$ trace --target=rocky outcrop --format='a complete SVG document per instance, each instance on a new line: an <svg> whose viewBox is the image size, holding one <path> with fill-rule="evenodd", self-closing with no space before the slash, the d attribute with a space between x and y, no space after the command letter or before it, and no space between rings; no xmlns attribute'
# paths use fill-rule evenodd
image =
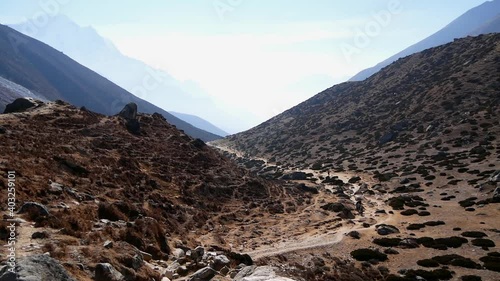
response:
<svg viewBox="0 0 500 281"><path fill-rule="evenodd" d="M15 281L13 280L22 281L45 280L72 281L75 281L58 261L46 255L37 255L19 259L16 268L17 279L13 273L9 272L7 267L0 268L0 280L5 281Z"/></svg>
<svg viewBox="0 0 500 281"><path fill-rule="evenodd" d="M269 266L263 266L259 267L255 266L250 266L242 269L234 278L235 281L295 281L292 279L280 276L276 273L277 269Z"/></svg>
<svg viewBox="0 0 500 281"><path fill-rule="evenodd" d="M22 112L37 105L33 100L24 98L19 98L15 100L10 104L6 105L6 107L4 111L4 114L11 113Z"/></svg>

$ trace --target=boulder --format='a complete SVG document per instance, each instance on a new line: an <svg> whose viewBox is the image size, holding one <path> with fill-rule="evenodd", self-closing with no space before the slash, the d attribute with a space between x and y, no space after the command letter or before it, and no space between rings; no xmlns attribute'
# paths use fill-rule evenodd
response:
<svg viewBox="0 0 500 281"><path fill-rule="evenodd" d="M135 135L139 135L141 131L140 128L140 122L136 119L128 119L126 123L126 129L131 133Z"/></svg>
<svg viewBox="0 0 500 281"><path fill-rule="evenodd" d="M136 119L137 115L137 104L133 103L130 103L126 105L125 106L120 112L118 115L123 118L127 120Z"/></svg>
<svg viewBox="0 0 500 281"><path fill-rule="evenodd" d="M47 207L42 204L34 202L25 202L20 208L18 212L18 214L22 214L27 212L34 213L38 216L49 216L50 214L47 208Z"/></svg>
<svg viewBox="0 0 500 281"><path fill-rule="evenodd" d="M95 272L95 280L98 281L122 281L124 280L124 276L114 268L111 264L107 263L101 263L96 265ZM54 280L59 280L57 279L51 279Z"/></svg>
<svg viewBox="0 0 500 281"><path fill-rule="evenodd" d="M216 275L216 271L209 267L205 267L197 271L192 275L190 276L188 280L191 281L206 281L210 280Z"/></svg>
<svg viewBox="0 0 500 281"><path fill-rule="evenodd" d="M7 267L0 269L0 281L11 281L15 280L20 281L47 280L70 281L76 281L69 274L63 266L59 264L59 262L47 255L37 255L33 256L25 257L19 259L16 267L17 277L12 273L7 271ZM10 278L14 277L14 279Z"/></svg>
<svg viewBox="0 0 500 281"><path fill-rule="evenodd" d="M36 106L36 103L28 99L24 98L19 98L15 100L10 104L6 105L6 107L4 111L4 114L11 113L22 112L27 110L28 109Z"/></svg>
<svg viewBox="0 0 500 281"><path fill-rule="evenodd" d="M242 269L234 278L235 281L295 281L289 278L278 276L274 267L266 266L257 267L255 266L250 266Z"/></svg>
<svg viewBox="0 0 500 281"><path fill-rule="evenodd" d="M391 234L398 233L400 232L399 229L394 226L382 224L376 226L376 230L379 235L383 235L383 236Z"/></svg>
<svg viewBox="0 0 500 281"><path fill-rule="evenodd" d="M213 260L213 269L217 270L218 271L224 267L225 266L230 264L230 260L224 255L217 255Z"/></svg>

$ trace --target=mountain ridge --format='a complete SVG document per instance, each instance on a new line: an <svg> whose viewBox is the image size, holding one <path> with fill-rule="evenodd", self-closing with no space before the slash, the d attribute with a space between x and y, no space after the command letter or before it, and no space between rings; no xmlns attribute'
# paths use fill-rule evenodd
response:
<svg viewBox="0 0 500 281"><path fill-rule="evenodd" d="M0 56L0 75L5 78L28 89L39 93L49 100L63 99L77 106L85 106L94 111L110 115L116 114L124 105L130 102L136 102L147 113L159 112L165 116L172 124L177 126L191 136L207 141L214 140L221 137L197 128L181 120L160 108L135 96L89 69L79 64L67 56L45 44L20 33L9 27L0 24L0 47L5 55Z"/></svg>
<svg viewBox="0 0 500 281"><path fill-rule="evenodd" d="M167 111L180 112L191 115L201 112L211 112L212 116L218 113L214 111L215 105L208 95L197 87L189 87L186 82L180 82L166 72L152 67L137 59L131 58L121 53L115 45L108 39L102 36L92 26L82 27L63 14L53 17L45 27L34 32L30 30L30 23L13 24L9 26L18 31L45 43L62 52L81 64L95 71L104 77L135 95L156 105ZM199 128L208 131L214 129L211 122L198 122L199 125L209 125L205 128ZM222 130L217 128L212 133L218 132ZM190 122L181 118L184 122ZM147 77L148 81L144 82Z"/></svg>
<svg viewBox="0 0 500 281"><path fill-rule="evenodd" d="M484 33L500 32L500 23L498 18L500 15L500 0L488 1L468 11L438 31L419 42L411 46L370 68L363 70L348 80L351 81L360 81L369 77L384 67L401 58L429 48L434 47L451 42L456 38L461 38L470 35L478 35Z"/></svg>

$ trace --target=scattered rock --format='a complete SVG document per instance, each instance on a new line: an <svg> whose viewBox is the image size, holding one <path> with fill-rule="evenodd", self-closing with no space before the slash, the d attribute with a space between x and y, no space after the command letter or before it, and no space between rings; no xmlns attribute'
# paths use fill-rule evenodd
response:
<svg viewBox="0 0 500 281"><path fill-rule="evenodd" d="M189 277L191 278L187 279L190 281L204 281L212 279L215 276L216 272L215 270L209 267L206 267L199 270Z"/></svg>
<svg viewBox="0 0 500 281"><path fill-rule="evenodd" d="M16 280L21 281L46 280L71 281L76 281L69 274L63 266L59 264L59 262L52 258L47 255L37 255L33 256L25 257L19 259L16 268L17 278L12 279L12 274L8 272L1 272L0 280L5 281L12 281Z"/></svg>
<svg viewBox="0 0 500 281"><path fill-rule="evenodd" d="M31 238L34 239L45 239L49 237L49 233L45 231L41 231L43 232L35 232L33 233Z"/></svg>
<svg viewBox="0 0 500 281"><path fill-rule="evenodd" d="M100 263L96 265L95 272L95 280L98 281L122 281L124 280L124 276L114 268L111 264L107 263ZM52 280L56 280L58 279L54 279Z"/></svg>
<svg viewBox="0 0 500 281"><path fill-rule="evenodd" d="M249 266L251 267L246 267L241 270L234 278L235 281L295 281L292 279L278 276L276 273L276 269L272 267L268 266L263 266L259 267L253 266Z"/></svg>

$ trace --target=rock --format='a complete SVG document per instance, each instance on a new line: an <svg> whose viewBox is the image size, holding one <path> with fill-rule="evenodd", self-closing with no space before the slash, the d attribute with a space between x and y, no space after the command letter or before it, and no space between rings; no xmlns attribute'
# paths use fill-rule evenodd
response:
<svg viewBox="0 0 500 281"><path fill-rule="evenodd" d="M494 198L500 198L500 187L497 187L494 191L493 199Z"/></svg>
<svg viewBox="0 0 500 281"><path fill-rule="evenodd" d="M286 174L281 177L282 180L306 180L307 178L307 174L303 172L291 172L293 173Z"/></svg>
<svg viewBox="0 0 500 281"><path fill-rule="evenodd" d="M492 174L492 176L490 176L489 181L490 182L500 182L500 170L497 171Z"/></svg>
<svg viewBox="0 0 500 281"><path fill-rule="evenodd" d="M29 213L32 214L39 216L49 216L50 214L47 208L47 207L42 204L34 202L25 202L21 207L18 212L18 214L22 214L27 212L31 212Z"/></svg>
<svg viewBox="0 0 500 281"><path fill-rule="evenodd" d="M35 232L33 233L31 238L34 239L45 239L49 237L49 233L45 231L41 231L43 232Z"/></svg>
<svg viewBox="0 0 500 281"><path fill-rule="evenodd" d="M174 275L177 271L179 269L180 265L178 262L174 262L168 266L164 273L164 275L170 279L174 279Z"/></svg>
<svg viewBox="0 0 500 281"><path fill-rule="evenodd" d="M351 183L356 183L360 181L362 179L358 176L355 176L351 178L351 180L350 178L348 182Z"/></svg>
<svg viewBox="0 0 500 281"><path fill-rule="evenodd" d="M400 184L406 184L410 183L410 180L408 178L404 178L400 180Z"/></svg>
<svg viewBox="0 0 500 281"><path fill-rule="evenodd" d="M360 239L360 233L357 231L352 231L347 234L348 236L353 238L356 239Z"/></svg>
<svg viewBox="0 0 500 281"><path fill-rule="evenodd" d="M0 271L0 280L3 281L15 281L13 280L22 281L45 280L76 281L69 274L63 266L59 264L56 260L46 255L37 255L35 256L24 257L19 259L16 267L17 277L13 274L9 272L2 272L8 268L3 268ZM13 275L15 279L12 279Z"/></svg>
<svg viewBox="0 0 500 281"><path fill-rule="evenodd" d="M193 261L197 262L201 261L202 258L205 252L204 248L200 246L199 246L192 250L191 253L190 257Z"/></svg>
<svg viewBox="0 0 500 281"><path fill-rule="evenodd" d="M184 258L186 256L185 251L179 248L175 248L172 252L172 255L177 259Z"/></svg>
<svg viewBox="0 0 500 281"><path fill-rule="evenodd" d="M379 235L383 235L383 236L391 234L398 233L400 232L399 229L393 226L389 225L382 224L376 226L377 230L377 232Z"/></svg>
<svg viewBox="0 0 500 281"><path fill-rule="evenodd" d="M249 266L251 267L246 267L241 270L234 278L235 281L295 281L292 279L278 276L276 273L276 269L272 267L268 266L257 267L255 266Z"/></svg>
<svg viewBox="0 0 500 281"><path fill-rule="evenodd" d="M114 268L111 264L107 263L100 263L96 265L95 272L95 281L120 281L124 280L124 276Z"/></svg>
<svg viewBox="0 0 500 281"><path fill-rule="evenodd" d="M5 128L0 126L0 134L5 134L7 131Z"/></svg>
<svg viewBox="0 0 500 281"><path fill-rule="evenodd" d="M148 262L152 260L153 258L151 254L141 251L139 251L145 261L149 261Z"/></svg>
<svg viewBox="0 0 500 281"><path fill-rule="evenodd" d="M48 192L52 194L59 195L63 193L64 187L63 185L55 182L52 182L49 187L49 188Z"/></svg>
<svg viewBox="0 0 500 281"><path fill-rule="evenodd" d="M199 149L201 149L206 146L206 143L202 140L198 138L196 139L192 141L191 140L191 144L195 147Z"/></svg>
<svg viewBox="0 0 500 281"><path fill-rule="evenodd" d="M214 268L217 272L225 266L230 264L230 261L226 256L222 255L217 255L213 260L213 270Z"/></svg>
<svg viewBox="0 0 500 281"><path fill-rule="evenodd" d="M136 119L137 115L137 104L134 103L130 103L126 105L125 106L120 112L118 115L123 118L127 120L129 120Z"/></svg>
<svg viewBox="0 0 500 281"><path fill-rule="evenodd" d="M4 114L10 113L23 112L30 108L37 106L35 105L37 104L33 101L25 98L18 98L11 103L7 105L4 111Z"/></svg>
<svg viewBox="0 0 500 281"><path fill-rule="evenodd" d="M172 280L166 277L164 277L160 280L163 281L170 281Z"/></svg>
<svg viewBox="0 0 500 281"><path fill-rule="evenodd" d="M214 277L216 273L213 269L209 267L206 267L199 270L189 277L191 278L187 279L190 281L206 281L210 280Z"/></svg>
<svg viewBox="0 0 500 281"><path fill-rule="evenodd" d="M390 133L387 133L380 138L378 142L379 142L380 145L383 145L394 140L397 136L397 134L392 132L388 132Z"/></svg>
<svg viewBox="0 0 500 281"><path fill-rule="evenodd" d="M108 240L104 242L103 247L107 249L113 248L113 241Z"/></svg>

